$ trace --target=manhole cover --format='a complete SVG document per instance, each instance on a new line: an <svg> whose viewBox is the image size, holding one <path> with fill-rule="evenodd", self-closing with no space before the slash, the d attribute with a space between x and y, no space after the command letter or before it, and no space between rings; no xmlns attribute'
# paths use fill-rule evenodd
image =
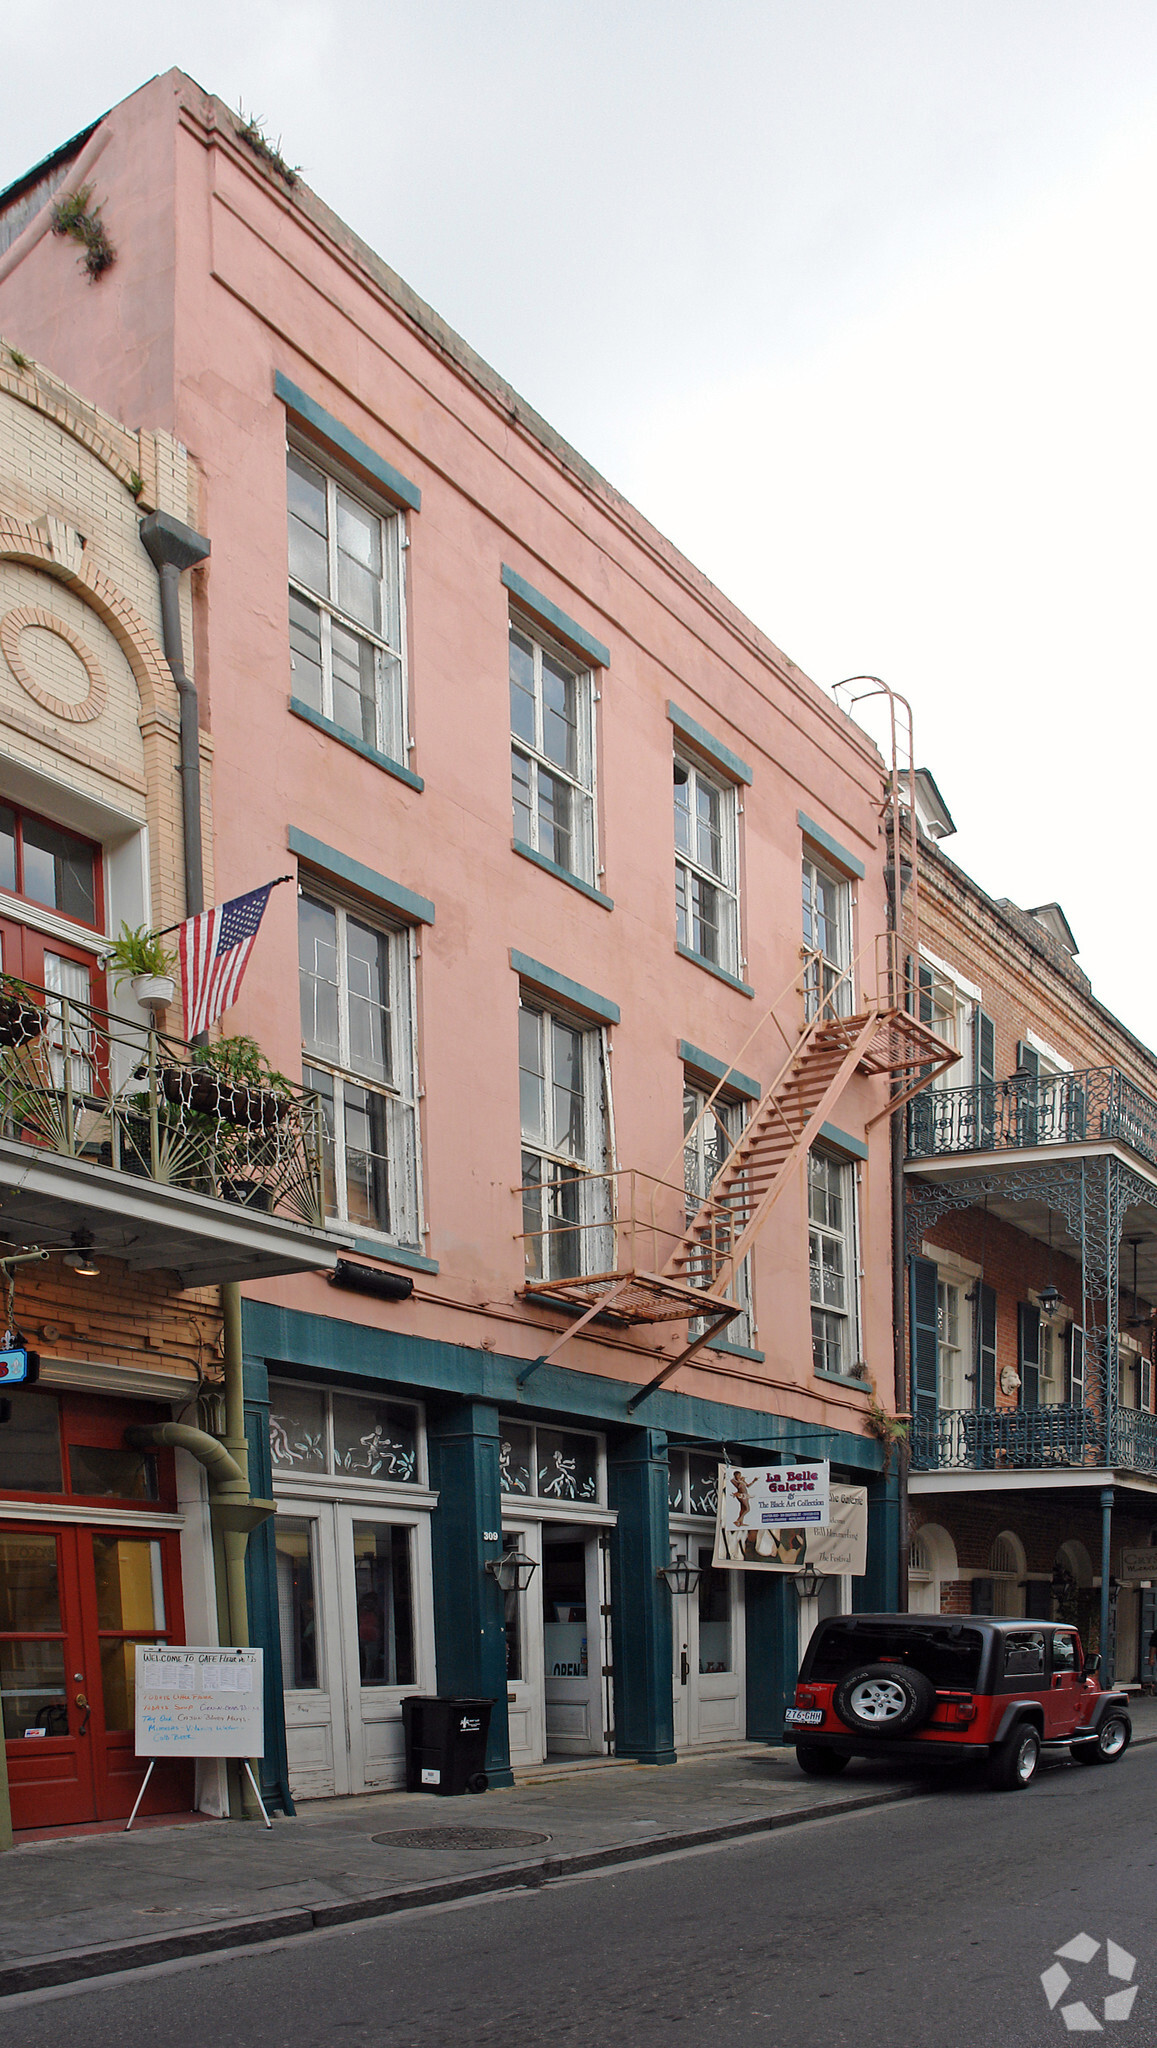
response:
<svg viewBox="0 0 1157 2048"><path fill-rule="evenodd" d="M525 1848L548 1841L550 1834L523 1830L453 1825L440 1827L416 1828L372 1835L372 1842L388 1847L450 1851Z"/></svg>

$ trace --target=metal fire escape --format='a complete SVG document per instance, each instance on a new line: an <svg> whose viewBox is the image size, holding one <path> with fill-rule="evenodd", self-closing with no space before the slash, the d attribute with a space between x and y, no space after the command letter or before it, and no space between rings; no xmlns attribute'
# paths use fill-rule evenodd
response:
<svg viewBox="0 0 1157 2048"><path fill-rule="evenodd" d="M631 1170L604 1176L576 1176L576 1184L609 1183L612 1215L564 1226L562 1235L615 1249L609 1269L528 1280L524 1293L535 1299L556 1299L581 1308L582 1314L520 1376L520 1385L596 1317L624 1327L688 1320L688 1344L630 1401L628 1413L686 1364L741 1310L728 1295L744 1257L856 1073L889 1077L893 1086L881 1115L892 1113L958 1058L914 1012L900 937L890 932L874 947L876 992L853 997L863 963L859 961L834 980L819 953L805 951L800 974L760 1021L706 1102L684 1144L713 1106L753 1040L768 1021L774 1023L789 1050L713 1180L710 1192L692 1211L685 1187L666 1176L657 1180ZM809 1017L793 1040L777 1012L789 1002L798 1021L800 997ZM668 1174L683 1158L682 1146Z"/></svg>

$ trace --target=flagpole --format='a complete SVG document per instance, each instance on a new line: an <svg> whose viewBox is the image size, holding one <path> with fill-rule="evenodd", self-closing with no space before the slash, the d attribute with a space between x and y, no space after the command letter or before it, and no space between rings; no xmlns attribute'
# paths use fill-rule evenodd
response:
<svg viewBox="0 0 1157 2048"><path fill-rule="evenodd" d="M151 937L160 938L180 929L181 925L189 920L183 918L170 925L151 934ZM283 875L269 884L270 889L281 884L293 882L297 877L291 875ZM197 915L204 913L193 913Z"/></svg>

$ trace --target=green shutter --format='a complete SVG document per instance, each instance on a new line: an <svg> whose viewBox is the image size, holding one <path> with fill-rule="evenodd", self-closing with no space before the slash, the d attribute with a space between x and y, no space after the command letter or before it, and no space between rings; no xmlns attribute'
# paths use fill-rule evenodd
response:
<svg viewBox="0 0 1157 2048"><path fill-rule="evenodd" d="M919 1000L919 1017L921 1022L930 1023L933 1017L932 989L934 976L931 969L924 962L920 962L918 972Z"/></svg>
<svg viewBox="0 0 1157 2048"><path fill-rule="evenodd" d="M1020 1407L1027 1409L1039 1407L1040 1322L1040 1311L1034 1304L1020 1303L1018 1307L1018 1351L1021 1382L1020 1395Z"/></svg>
<svg viewBox="0 0 1157 2048"><path fill-rule="evenodd" d="M977 1005L974 1010L973 1021L974 1080L979 1084L990 1083L996 1079L995 1058L995 1021Z"/></svg>
<svg viewBox="0 0 1157 2048"><path fill-rule="evenodd" d="M933 1262L913 1256L910 1262L911 1353L911 1405L914 1418L935 1427L938 1413L938 1269Z"/></svg>
<svg viewBox="0 0 1157 2048"><path fill-rule="evenodd" d="M1084 1373L1084 1351L1085 1335L1082 1328L1074 1324L1070 1328L1068 1335L1067 1400L1073 1408L1083 1408L1085 1400Z"/></svg>
<svg viewBox="0 0 1157 2048"><path fill-rule="evenodd" d="M1017 1048L1017 1068L1035 1080L1039 1078L1040 1066L1040 1057L1036 1050L1026 1042L1018 1041Z"/></svg>
<svg viewBox="0 0 1157 2048"><path fill-rule="evenodd" d="M981 1281L978 1285L976 1308L976 1350L977 1370L976 1405L980 1408L994 1409L996 1393L996 1291Z"/></svg>

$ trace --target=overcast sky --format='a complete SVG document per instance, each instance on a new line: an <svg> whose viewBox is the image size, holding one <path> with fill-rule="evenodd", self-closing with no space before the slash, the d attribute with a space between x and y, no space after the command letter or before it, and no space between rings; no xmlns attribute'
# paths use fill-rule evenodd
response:
<svg viewBox="0 0 1157 2048"><path fill-rule="evenodd" d="M918 757L933 770L960 829L947 848L988 890L1028 906L1059 897L1099 994L1143 1037L1157 1042L1152 593L1157 462L1157 9L1151 0L621 0L352 0L200 0L196 9L140 0L55 0L50 44L36 8L6 9L0 97L0 185L155 73L176 64L262 122L318 192L823 686L867 669L912 698Z"/></svg>

